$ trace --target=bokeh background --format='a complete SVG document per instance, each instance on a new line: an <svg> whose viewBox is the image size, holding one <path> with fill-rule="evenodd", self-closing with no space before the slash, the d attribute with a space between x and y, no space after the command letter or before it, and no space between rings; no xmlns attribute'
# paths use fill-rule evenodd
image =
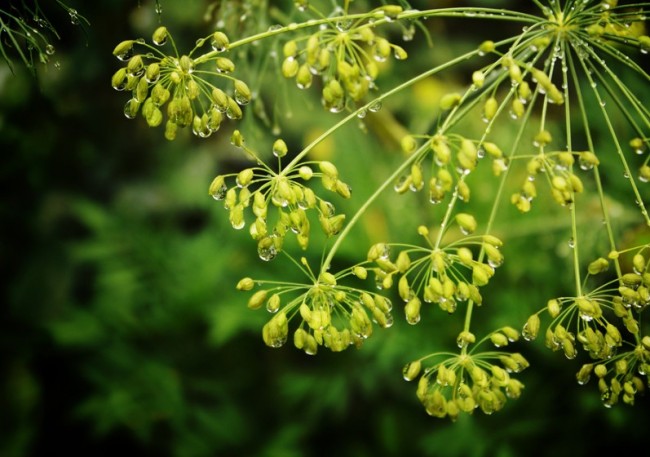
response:
<svg viewBox="0 0 650 457"><path fill-rule="evenodd" d="M527 385L522 397L491 417L478 413L453 423L428 417L415 396L415 386L400 379L403 364L423 354L451 347L462 320L428 312L417 327L407 326L398 306L394 328L379 331L361 348L334 355L324 349L314 358L292 348L270 349L263 344L260 330L268 315L247 309L245 296L233 287L243 275L268 278L291 275L284 261L260 262L248 235L231 230L224 209L206 194L213 176L241 167L242 156L230 146L228 129L206 140L181 134L175 142L165 141L161 129L149 129L142 119L128 120L121 113L127 96L110 88L110 77L119 66L111 51L120 40L148 35L162 22L180 44L190 47L219 23L243 34L291 19L290 5L279 2L225 2L162 0L160 12L152 2L130 0L68 1L89 21L89 26L74 25L54 2L39 2L59 33L50 65L36 65L36 77L18 63L13 71L0 62L0 178L2 183L0 261L3 297L0 313L0 457L67 455L113 456L118 453L157 457L268 456L469 456L582 455L647 446L648 398L640 397L636 406L602 407L594 384L579 388L574 377L579 364L543 347L543 341L518 345L532 364L519 378ZM550 297L570 293L572 278L567 245L569 220L552 217L557 209L540 207L524 218L505 208L496 229L508 232L507 263L496 277L474 321L487 331L501 325L519 326ZM336 203L342 211L350 211L381 182L399 157L397 140L406 128L420 131L434 122L430 113L441 93L468 82L471 67L463 65L439 79L430 79L387 102L382 110L317 147L313 156L334 159L360 199ZM251 144L267 145L280 134L294 150L331 124L334 116L321 111L316 92L303 93L274 74L273 49L268 49L264 65L253 59L241 66L261 95L240 126ZM500 23L473 27L451 20L427 22L433 46L428 46L421 29L403 46L411 53L407 65L379 82L383 89L484 40L509 32ZM362 253L356 247L384 240L436 215L415 196L386 195L340 249L340 263L355 262ZM627 212L626 187L611 180L608 197L619 211L618 227L629 240L646 235ZM474 211L487 215L491 188L489 172L475 192ZM519 1L475 2L492 6L521 6ZM584 234L586 252L599 244ZM412 2L421 8L446 2Z"/></svg>

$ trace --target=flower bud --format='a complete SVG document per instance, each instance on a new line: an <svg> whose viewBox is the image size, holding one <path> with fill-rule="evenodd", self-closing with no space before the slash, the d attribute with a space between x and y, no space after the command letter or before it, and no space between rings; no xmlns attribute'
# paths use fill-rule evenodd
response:
<svg viewBox="0 0 650 457"><path fill-rule="evenodd" d="M322 173L334 179L338 178L338 171L335 165L328 161L322 161L320 162L319 163L319 167Z"/></svg>
<svg viewBox="0 0 650 457"><path fill-rule="evenodd" d="M119 59L124 61L128 59L131 55L134 42L134 40L125 40L120 43L114 48L113 53Z"/></svg>
<svg viewBox="0 0 650 457"><path fill-rule="evenodd" d="M478 88L481 88L483 85L485 80L485 76L483 72L478 70L473 72L472 77L472 81L474 85Z"/></svg>
<svg viewBox="0 0 650 457"><path fill-rule="evenodd" d="M297 86L301 89L306 89L310 87L313 81L313 77L308 65L301 65L298 70L296 74L296 82Z"/></svg>
<svg viewBox="0 0 650 457"><path fill-rule="evenodd" d="M144 69L144 65L143 60L141 55L135 55L129 59L126 69L127 73L134 76L140 76Z"/></svg>
<svg viewBox="0 0 650 457"><path fill-rule="evenodd" d="M518 340L520 335L518 331L510 326L506 326L501 329L501 331L507 338L509 342L513 342Z"/></svg>
<svg viewBox="0 0 650 457"><path fill-rule="evenodd" d="M554 318L558 316L561 310L561 306L560 302L556 299L549 299L547 303L547 309L551 317Z"/></svg>
<svg viewBox="0 0 650 457"><path fill-rule="evenodd" d="M418 360L409 363L404 366L403 371L403 376L406 381L411 381L415 379L420 373L421 369L421 362Z"/></svg>
<svg viewBox="0 0 650 457"><path fill-rule="evenodd" d="M532 314L527 320L522 330L522 335L527 341L531 341L537 338L541 324L539 316L536 314Z"/></svg>
<svg viewBox="0 0 650 457"><path fill-rule="evenodd" d="M127 77L126 68L121 68L116 71L112 77L111 82L112 87L116 90L124 90L126 87Z"/></svg>
<svg viewBox="0 0 650 457"><path fill-rule="evenodd" d="M352 272L358 278L363 280L367 278L367 269L361 266L357 266L353 267Z"/></svg>
<svg viewBox="0 0 650 457"><path fill-rule="evenodd" d="M268 294L268 290L260 290L255 293L248 301L248 308L253 309L259 309L263 305L267 298Z"/></svg>
<svg viewBox="0 0 650 457"><path fill-rule="evenodd" d="M152 39L153 43L159 46L165 44L168 38L168 32L167 28L163 26L159 26L153 33L152 35Z"/></svg>
<svg viewBox="0 0 650 457"><path fill-rule="evenodd" d="M229 40L226 34L220 31L217 31L212 34L211 44L214 50L221 52L229 48Z"/></svg>
<svg viewBox="0 0 650 457"><path fill-rule="evenodd" d="M246 83L240 80L235 80L234 83L235 98L238 104L244 104L249 103L252 97L252 94L250 89Z"/></svg>
<svg viewBox="0 0 650 457"><path fill-rule="evenodd" d="M505 346L509 343L508 338L503 334L498 332L490 334L490 339L492 343L493 343L495 347L501 347Z"/></svg>
<svg viewBox="0 0 650 457"><path fill-rule="evenodd" d="M254 282L250 277L247 277L243 278L237 283L236 288L237 290L246 291L251 290L254 286Z"/></svg>
<svg viewBox="0 0 650 457"><path fill-rule="evenodd" d="M473 216L467 213L458 213L455 218L458 225L463 233L467 235L472 233L476 230L477 226L477 222Z"/></svg>
<svg viewBox="0 0 650 457"><path fill-rule="evenodd" d="M588 270L589 274L594 275L598 274L607 270L609 265L608 259L601 257L589 263Z"/></svg>
<svg viewBox="0 0 650 457"><path fill-rule="evenodd" d="M215 59L215 63L218 73L232 73L235 69L235 65L233 61L225 57L218 57Z"/></svg>
<svg viewBox="0 0 650 457"><path fill-rule="evenodd" d="M490 40L485 40L487 41L482 42L479 47L479 53L482 54L487 54L493 52L495 48L495 44L494 42Z"/></svg>
<svg viewBox="0 0 650 457"><path fill-rule="evenodd" d="M461 95L457 93L449 93L451 94L446 94L441 98L440 103L440 108L443 110L448 110L458 105L461 99Z"/></svg>

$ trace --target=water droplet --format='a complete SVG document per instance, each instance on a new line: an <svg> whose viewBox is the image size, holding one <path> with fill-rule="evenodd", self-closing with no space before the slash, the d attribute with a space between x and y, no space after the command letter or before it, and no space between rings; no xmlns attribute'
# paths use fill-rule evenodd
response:
<svg viewBox="0 0 650 457"><path fill-rule="evenodd" d="M227 190L227 186L224 184L212 194L212 196L215 200L219 201L224 199L226 195Z"/></svg>
<svg viewBox="0 0 650 457"><path fill-rule="evenodd" d="M128 119L132 119L136 117L139 106L140 105L138 101L134 99L129 99L126 103L124 107L124 114Z"/></svg>
<svg viewBox="0 0 650 457"><path fill-rule="evenodd" d="M52 55L55 53L55 49L53 45L49 44L47 46L46 44L45 50L46 54L51 55Z"/></svg>
<svg viewBox="0 0 650 457"><path fill-rule="evenodd" d="M250 99L245 95L238 91L235 91L234 97L236 102L240 105L245 105L249 103Z"/></svg>
<svg viewBox="0 0 650 457"><path fill-rule="evenodd" d="M371 112L377 112L381 109L382 105L381 101L376 101L369 106L368 109Z"/></svg>
<svg viewBox="0 0 650 457"><path fill-rule="evenodd" d="M568 244L569 248L574 248L575 246L575 241L573 237L572 237L568 240Z"/></svg>
<svg viewBox="0 0 650 457"><path fill-rule="evenodd" d="M68 11L72 25L79 25L80 21L78 13L75 9L69 9Z"/></svg>
<svg viewBox="0 0 650 457"><path fill-rule="evenodd" d="M265 247L258 247L258 254L261 260L266 261L270 261L276 257L277 253L275 246L271 245L273 246Z"/></svg>

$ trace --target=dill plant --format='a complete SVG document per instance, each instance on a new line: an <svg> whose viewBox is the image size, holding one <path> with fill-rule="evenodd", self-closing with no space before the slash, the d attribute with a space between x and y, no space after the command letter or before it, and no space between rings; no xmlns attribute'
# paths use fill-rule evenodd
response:
<svg viewBox="0 0 650 457"><path fill-rule="evenodd" d="M37 0L30 1L11 2L0 8L0 54L13 73L14 71L14 60L19 60L21 64L35 74L37 69L36 64L47 64L51 62L56 50L55 41L61 38L59 33ZM56 0L54 4L66 13L71 24L84 28L89 24L88 20L75 9L69 6L64 1ZM55 61L53 66L58 67L59 63Z"/></svg>
<svg viewBox="0 0 650 457"><path fill-rule="evenodd" d="M421 318L424 308L437 308L463 327L449 348L422 348L423 356L404 364L403 378L416 384L416 395L430 416L454 418L478 410L489 415L523 394L524 385L516 376L530 365L522 352L508 349L519 339L531 341L543 334L546 347L574 360L581 351L588 361L577 367L576 381L585 385L593 376L604 405L633 404L650 382L650 335L642 317L650 302L650 246L642 240L632 246L620 239L605 190L611 180L622 181L636 221L648 231L647 189L650 173L648 149L650 120L645 90L650 77L646 69L650 40L644 28L650 3L589 0L534 0L526 12L468 5L417 10L406 4L359 4L348 0L324 5L298 0L284 24L238 36L228 29L229 17L218 20L221 28L197 40L193 50L178 50L170 31L161 24L149 40L131 39L118 43L113 54L125 64L112 75L112 87L130 95L123 111L128 119L141 115L151 127L164 126L165 136L171 141L185 128L202 139L218 133L224 122L233 122L230 140L252 164L232 173L218 174L207 191L225 209L234 230L248 230L259 259L268 263L283 255L302 275L303 281L243 277L235 287L249 294L248 308L265 308L272 315L262 329L263 342L274 349L289 343L312 356L323 348L336 352L362 345L377 327L390 328L397 316L414 325L432 325ZM560 208L548 216L565 218L572 231L568 243L575 287L569 296L551 297L525 320L476 334L477 322L486 307L498 313L498 304L484 303L484 292L506 260L509 230L494 230L511 204L522 218L543 201ZM426 78L442 75L460 65L473 67L465 88L445 94L429 117L435 121L428 130L408 132L400 137L401 159L366 200L355 202L352 183L333 161L317 160L310 153L320 143L339 132ZM291 151L273 129L272 159L246 140L246 130L238 127L258 89L238 74L241 56L254 56L264 42L272 42L279 50L277 70L297 90L318 91L324 109L334 115L331 127L299 151ZM379 89L376 83L388 58L396 69L409 53L386 30L399 26L407 39L428 40L426 24L433 19L516 24L516 34L495 41L487 40L392 87ZM421 205L444 208L412 228L420 243L387 240L362 249L356 263L334 271L334 258L352 230L388 192L415 193ZM488 168L494 194L487 219L481 220L466 207L479 186L474 177L481 168ZM606 242L598 259L583 255L581 238L587 229L605 233ZM585 211L589 195L594 195L603 226L585 228L579 214ZM309 242L317 230L328 240L324 252L313 252ZM350 214L336 211L336 199L351 199L357 209ZM495 133L505 124L515 132L509 138ZM479 120L480 128L468 129L466 120ZM387 209L398 216L400 208Z"/></svg>

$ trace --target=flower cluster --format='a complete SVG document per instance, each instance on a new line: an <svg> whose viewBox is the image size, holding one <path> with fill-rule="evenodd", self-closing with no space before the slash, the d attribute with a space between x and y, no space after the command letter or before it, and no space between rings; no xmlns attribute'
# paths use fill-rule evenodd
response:
<svg viewBox="0 0 650 457"><path fill-rule="evenodd" d="M646 382L650 382L650 336L642 336L641 314L650 304L650 275L649 264L643 254L650 246L645 245L632 257L633 271L621 275L615 281L576 297L560 297L549 300L546 307L529 317L522 331L523 337L528 340L535 339L540 331L540 314L546 310L553 320L545 332L545 345L553 351L562 351L568 359L576 358L580 345L594 362L583 365L577 374L578 383L586 384L592 373L596 374L603 402L608 406L615 404L621 395L625 403L633 404L635 393L643 388L642 377L646 376ZM596 275L607 270L611 260L618 260L619 252L615 251L606 258L600 257L588 265L588 275ZM617 324L619 319L626 333L622 333Z"/></svg>
<svg viewBox="0 0 650 457"><path fill-rule="evenodd" d="M455 312L458 303L470 300L479 306L483 301L478 288L486 285L494 274L495 268L503 263L504 257L499 249L503 243L497 238L490 235L472 237L468 236L460 241L453 242L443 247L434 246L429 239L429 230L421 225L417 231L429 243L428 247L401 245L402 249L395 258L391 260L391 245L383 243L373 244L368 253L367 260L375 265L372 269L377 285L381 289L390 288L396 281L399 295L405 303L405 311L407 322L414 324L419 323L422 301L429 303L437 303L441 309L449 313ZM472 233L476 228L476 222L473 216L466 213L458 213L455 220L465 235ZM472 247L480 248L485 261L476 259Z"/></svg>
<svg viewBox="0 0 650 457"><path fill-rule="evenodd" d="M575 160L574 154L568 151L543 152L543 146L549 142L551 138L550 133L544 130L538 133L535 138L535 145L540 146L540 152L528 160L526 168L527 176L519 192L514 193L511 197L511 201L521 212L528 212L531 207L531 202L537 195L536 177L541 174L545 176L549 186L553 200L563 206L570 205L575 200L575 194L583 192L584 187L582 181L573 171ZM590 170L599 164L599 160L594 153L587 151L577 153L580 168L584 170Z"/></svg>
<svg viewBox="0 0 650 457"><path fill-rule="evenodd" d="M306 249L308 245L311 225L307 212L311 210L317 212L320 225L327 236L333 236L339 233L344 224L345 214L336 214L334 204L320 197L310 188L299 181L307 182L314 178L319 178L324 188L348 199L351 194L350 187L340 180L338 171L335 165L328 161L306 162L290 166L277 173L259 161L260 166L246 168L236 173L215 176L207 192L216 200L223 201L225 209L229 210L229 219L232 227L238 230L246 226L245 209L250 207L255 218L249 226L250 235L258 244L258 254L262 260L271 260L281 251L285 237L289 233L294 233L301 248ZM279 162L288 152L287 144L281 139L274 141L272 150ZM254 157L255 153L246 146L240 131L234 131L232 138L232 143L245 149L248 154ZM274 209L274 213L269 219L269 208Z"/></svg>
<svg viewBox="0 0 650 457"><path fill-rule="evenodd" d="M340 112L351 104L362 100L375 85L375 81L379 73L378 63L383 62L392 55L399 60L407 59L407 54L404 49L378 34L375 29L380 23L393 20L403 10L399 5L386 5L353 20L341 10L332 16L329 22L311 35L286 42L283 48L282 72L285 77L294 79L299 88L304 89L310 88L316 75L322 79L322 102L325 108L332 112Z"/></svg>
<svg viewBox="0 0 650 457"><path fill-rule="evenodd" d="M286 283L288 284L269 283L270 287L258 290L249 298L248 307L256 310L263 306L274 315L263 327L263 340L268 346L276 348L285 344L289 335L289 323L293 320L300 321L293 333L293 342L295 347L311 355L316 354L319 346L323 346L335 352L343 351L352 345L359 347L373 333L373 322L386 329L393 324L391 300L379 294L364 291L338 283L346 276L354 275L365 278L363 267L356 267L334 274L324 271L316 277L311 272L305 258L301 258L301 264L313 283L308 284ZM257 284L264 285L265 281L256 281L247 277L239 281L237 289L250 292Z"/></svg>
<svg viewBox="0 0 650 457"><path fill-rule="evenodd" d="M416 394L429 415L441 418L446 417L455 420L462 412L472 414L477 408L487 415L502 410L508 398L515 399L520 398L524 385L512 375L520 372L529 366L528 361L519 353L512 353L501 351L474 352L482 342L489 340L498 348L506 345L519 339L519 333L511 327L505 327L494 332L468 352L464 350L459 354L444 352L431 354L407 364L403 370L404 380L411 381L419 378ZM465 330L458 337L459 348L465 349L475 341L475 335ZM425 368L422 365L429 360L435 360L434 364Z"/></svg>
<svg viewBox="0 0 650 457"><path fill-rule="evenodd" d="M241 106L248 104L253 94L245 82L232 76L236 64L222 54L229 48L229 39L223 32L217 31L208 37L198 40L195 48L187 54L179 55L174 42L165 26L156 28L152 36L152 46L143 39L121 41L115 48L113 54L126 65L115 72L112 78L113 89L131 92L131 97L125 104L124 113L127 118L135 118L140 111L150 127L160 126L164 119L163 110L166 104L165 138L172 140L176 137L178 128L191 127L194 134L204 139L219 129L224 119L238 120L243 116ZM170 42L176 54L167 56L160 48ZM200 51L208 43L211 49L198 57L193 57L194 53ZM226 83L219 87L210 80ZM136 53L136 48L143 48L142 53Z"/></svg>
<svg viewBox="0 0 650 457"><path fill-rule="evenodd" d="M397 193L404 193L410 190L416 192L423 188L426 180L423 170L423 161L429 154L433 157L432 174L428 180L429 201L434 204L440 203L451 191L457 192L458 198L466 202L470 200L471 193L470 188L465 181L465 177L476 169L479 160L487 154L493 161L493 169L496 175L507 169L507 162L501 150L495 143L486 141L480 142L455 134L445 135L441 133L426 137L426 144L430 146L414 161L409 173L399 178L395 184L394 188ZM402 138L401 145L403 151L407 154L414 153L418 148L417 136L408 135Z"/></svg>

